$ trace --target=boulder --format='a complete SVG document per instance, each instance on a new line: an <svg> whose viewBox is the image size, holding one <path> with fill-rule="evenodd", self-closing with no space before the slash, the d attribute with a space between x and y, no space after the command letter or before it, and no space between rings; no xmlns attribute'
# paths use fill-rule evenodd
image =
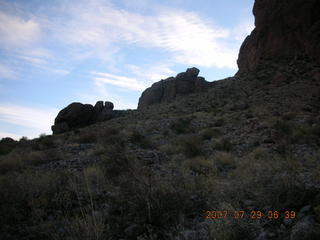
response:
<svg viewBox="0 0 320 240"><path fill-rule="evenodd" d="M60 111L55 119L55 125L57 125L65 122L71 130L72 129L84 126L89 124L92 123L92 119L94 114L94 108L92 105L88 104L84 104L76 102L72 103L65 108Z"/></svg>
<svg viewBox="0 0 320 240"><path fill-rule="evenodd" d="M97 101L94 107L95 112L97 112L97 113L102 111L102 110L104 106L103 101Z"/></svg>
<svg viewBox="0 0 320 240"><path fill-rule="evenodd" d="M104 107L106 109L113 110L114 106L112 102L106 101Z"/></svg>
<svg viewBox="0 0 320 240"><path fill-rule="evenodd" d="M68 126L67 122L62 122L57 124L56 124L51 127L52 130L54 134L58 134L66 132L70 130L69 126Z"/></svg>
<svg viewBox="0 0 320 240"><path fill-rule="evenodd" d="M171 77L160 81L155 83L150 87L145 90L140 97L138 105L138 109L142 109L154 104L164 102L169 102L175 99L179 95L186 95L195 92L204 90L208 88L209 83L202 77L198 77L199 69L192 67L194 68L189 68L184 72L180 73L175 77Z"/></svg>
<svg viewBox="0 0 320 240"><path fill-rule="evenodd" d="M253 13L255 17L255 28L243 43L240 49L238 60L239 72L246 72L255 70L265 61L278 61L281 59L288 59L306 55L318 63L320 63L320 11L320 1L318 0L266 0L256 0L253 9Z"/></svg>
<svg viewBox="0 0 320 240"><path fill-rule="evenodd" d="M87 126L94 123L111 119L114 116L113 109L114 106L112 102L107 102L103 103L103 101L99 101L93 106L89 104L84 104L76 102L69 105L65 108L60 111L55 119L54 125L51 127L54 134L57 134L65 132L81 127Z"/></svg>

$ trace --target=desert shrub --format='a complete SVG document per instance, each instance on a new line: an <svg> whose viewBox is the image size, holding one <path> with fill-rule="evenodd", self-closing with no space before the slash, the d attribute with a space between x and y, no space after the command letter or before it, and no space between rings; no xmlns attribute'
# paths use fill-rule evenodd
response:
<svg viewBox="0 0 320 240"><path fill-rule="evenodd" d="M87 187L91 192L97 192L98 189L103 190L103 186L106 184L106 180L104 172L101 166L97 165L93 165L86 168L83 172Z"/></svg>
<svg viewBox="0 0 320 240"><path fill-rule="evenodd" d="M34 166L39 165L45 162L46 161L46 157L44 153L39 151L32 151L23 155L23 160L26 165L30 165Z"/></svg>
<svg viewBox="0 0 320 240"><path fill-rule="evenodd" d="M171 155L175 153L176 153L177 149L176 148L173 144L167 143L168 144L163 144L158 147L158 151L159 149L160 151L165 153Z"/></svg>
<svg viewBox="0 0 320 240"><path fill-rule="evenodd" d="M319 125L312 127L312 132L315 136L320 137L320 125Z"/></svg>
<svg viewBox="0 0 320 240"><path fill-rule="evenodd" d="M175 145L177 146L179 152L183 153L185 156L190 158L193 157L200 155L201 153L202 142L199 136L197 135L185 135L176 139Z"/></svg>
<svg viewBox="0 0 320 240"><path fill-rule="evenodd" d="M101 130L101 131L98 136L98 142L101 146L106 147L113 145L123 146L125 142L124 136L121 133L120 135L120 130L117 128L108 127L108 128Z"/></svg>
<svg viewBox="0 0 320 240"><path fill-rule="evenodd" d="M4 174L8 172L17 171L21 171L24 167L25 163L24 165L23 159L22 159L20 154L12 152L8 154L3 156L0 156L0 174Z"/></svg>
<svg viewBox="0 0 320 240"><path fill-rule="evenodd" d="M60 173L39 173L28 171L21 173L10 173L0 176L0 216L1 214L0 225L2 230L6 229L6 233L12 237L7 239L22 239L26 236L32 236L37 239L48 239L50 232L48 217L54 213L51 211L65 211L70 208L70 199L66 192L65 186L68 175ZM4 237L3 236L0 230L0 238ZM20 227L16 228L18 224Z"/></svg>
<svg viewBox="0 0 320 240"><path fill-rule="evenodd" d="M0 223L0 228L6 226L8 232L14 231L9 227L23 221L28 217L29 209L24 207L26 207L25 200L27 194L24 190L17 177L19 175L12 173L4 175L0 175L0 202L1 200L0 209L0 216L1 214ZM19 229L16 230L19 231Z"/></svg>
<svg viewBox="0 0 320 240"><path fill-rule="evenodd" d="M192 118L188 117L184 118L179 118L174 120L170 125L170 129L176 133L177 134L189 133L192 132L191 124Z"/></svg>
<svg viewBox="0 0 320 240"><path fill-rule="evenodd" d="M277 122L273 125L273 129L277 132L278 138L285 138L289 136L292 133L293 127L292 123L288 122L290 121L285 121L283 120L281 121L275 121Z"/></svg>
<svg viewBox="0 0 320 240"><path fill-rule="evenodd" d="M135 129L136 130L133 130L129 138L129 139L131 142L139 145L143 148L151 148L152 146L151 142L145 137L142 133Z"/></svg>
<svg viewBox="0 0 320 240"><path fill-rule="evenodd" d="M92 240L97 240L104 239L103 237L103 233L105 228L103 216L102 216L98 214L92 214L89 209L88 211L83 210L83 214L80 214L66 219L66 230L68 237L68 239L73 240L81 239Z"/></svg>
<svg viewBox="0 0 320 240"><path fill-rule="evenodd" d="M255 159L264 159L268 157L268 149L262 147L258 147L254 149L249 155L251 157Z"/></svg>
<svg viewBox="0 0 320 240"><path fill-rule="evenodd" d="M224 137L221 137L217 139L214 139L213 144L213 148L220 151L230 151L232 148L232 144L228 138Z"/></svg>
<svg viewBox="0 0 320 240"><path fill-rule="evenodd" d="M230 189L226 191L234 192L238 191L239 195L237 197L240 199L246 199L248 195L251 196L256 196L256 207L262 209L266 206L270 206L279 209L289 208L294 209L305 201L306 194L306 190L302 182L297 177L297 173L299 170L299 166L293 158L282 157L254 158L247 156L246 157L238 160L237 167L231 174L230 176L233 180L231 182L229 178ZM225 189L228 188L226 184Z"/></svg>
<svg viewBox="0 0 320 240"><path fill-rule="evenodd" d="M80 143L84 143L82 144L89 143L95 143L97 141L97 137L96 133L92 132L85 132L83 133L79 133L75 139L75 142Z"/></svg>
<svg viewBox="0 0 320 240"><path fill-rule="evenodd" d="M56 145L55 141L53 136L47 136L45 135L41 137L40 136L39 141L42 146L41 150L42 149L54 148Z"/></svg>
<svg viewBox="0 0 320 240"><path fill-rule="evenodd" d="M210 159L202 157L196 157L186 160L184 163L184 167L196 174L201 174L205 175L214 174L215 172L214 164L213 163L212 159Z"/></svg>
<svg viewBox="0 0 320 240"><path fill-rule="evenodd" d="M104 128L102 132L102 135L107 136L114 135L118 135L120 133L120 129L117 127L106 127L108 128Z"/></svg>
<svg viewBox="0 0 320 240"><path fill-rule="evenodd" d="M292 131L292 132L289 139L291 143L297 143L304 144L302 143L311 144L319 144L320 142L320 137L319 139L320 134L319 130L320 128L315 126L316 127L302 126L296 126Z"/></svg>
<svg viewBox="0 0 320 240"><path fill-rule="evenodd" d="M202 139L205 140L209 140L213 137L217 137L221 135L221 131L219 129L215 128L209 128L201 130L199 134L200 134Z"/></svg>
<svg viewBox="0 0 320 240"><path fill-rule="evenodd" d="M218 168L219 170L223 170L232 169L236 167L236 163L234 157L231 153L227 152L219 151L220 152L216 152L213 157L214 161L214 163Z"/></svg>
<svg viewBox="0 0 320 240"><path fill-rule="evenodd" d="M282 119L285 121L293 120L297 115L297 113L295 112L287 112L283 114Z"/></svg>
<svg viewBox="0 0 320 240"><path fill-rule="evenodd" d="M219 118L215 120L214 125L216 127L220 127L224 125L225 123L225 119L223 118Z"/></svg>
<svg viewBox="0 0 320 240"><path fill-rule="evenodd" d="M119 145L114 145L107 148L106 148L104 153L105 154L101 155L102 161L102 166L106 175L110 181L114 181L117 182L121 174L126 173L130 171L131 160L129 156L126 154L125 150L120 147Z"/></svg>
<svg viewBox="0 0 320 240"><path fill-rule="evenodd" d="M107 235L110 238L118 237L136 239L162 239L167 238L168 234L173 227L178 224L179 220L183 214L190 214L190 212L200 212L199 207L190 201L189 193L181 188L176 180L165 177L160 177L159 175L152 173L150 168L143 168L138 162L131 166L131 171L119 179L120 194L110 198L109 202L111 207L109 216L107 217L106 222L111 228Z"/></svg>
<svg viewBox="0 0 320 240"><path fill-rule="evenodd" d="M298 128L294 128L290 137L290 141L293 143L302 143L309 142L310 138L312 138L312 133L305 127L296 127Z"/></svg>
<svg viewBox="0 0 320 240"><path fill-rule="evenodd" d="M4 155L9 153L10 152L17 146L17 142L14 140L10 138L4 138L0 140L0 155Z"/></svg>

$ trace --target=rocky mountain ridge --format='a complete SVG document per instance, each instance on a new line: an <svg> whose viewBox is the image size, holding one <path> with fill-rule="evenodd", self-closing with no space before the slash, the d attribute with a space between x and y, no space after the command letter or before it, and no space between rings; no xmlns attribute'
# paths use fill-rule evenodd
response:
<svg viewBox="0 0 320 240"><path fill-rule="evenodd" d="M210 83L206 81L203 77L198 77L200 70L194 67L193 68L189 68L184 72L177 74L177 76L168 78L155 83L149 88L144 91L139 99L138 109L142 109L154 104L173 101L175 100L177 96L182 95L187 95L191 93L205 91L209 87Z"/></svg>
<svg viewBox="0 0 320 240"><path fill-rule="evenodd" d="M320 20L319 18L320 4L319 0L311 0L307 1L301 0L280 0L256 0L254 4L253 11L255 18L255 28L249 36L245 40L240 49L238 60L239 72L255 71L261 63L263 66L263 60L271 60L276 62L282 59L295 58L303 56L307 56L318 64L320 64Z"/></svg>

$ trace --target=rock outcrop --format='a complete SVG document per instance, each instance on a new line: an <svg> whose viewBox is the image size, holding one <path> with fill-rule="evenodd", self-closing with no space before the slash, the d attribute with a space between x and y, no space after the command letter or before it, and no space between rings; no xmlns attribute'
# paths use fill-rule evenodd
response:
<svg viewBox="0 0 320 240"><path fill-rule="evenodd" d="M240 49L238 61L239 71L241 73L255 70L265 60L271 60L276 63L281 59L296 58L302 56L307 56L316 62L320 63L320 0L280 0L256 0L254 5L253 12L255 19L255 28L249 36L245 40Z"/></svg>
<svg viewBox="0 0 320 240"><path fill-rule="evenodd" d="M113 117L113 108L114 106L112 102L107 102L103 103L103 101L98 101L94 106L87 104L83 104L78 102L72 103L65 108L60 111L55 119L54 125L52 127L53 134L57 134L69 131L77 128L86 126L92 124L96 122L108 120Z"/></svg>
<svg viewBox="0 0 320 240"><path fill-rule="evenodd" d="M209 83L202 77L198 77L199 69L195 68L189 68L184 72L180 73L175 77L170 77L164 80L155 83L150 87L145 90L140 97L138 105L138 109L142 109L151 105L158 103L165 102L169 102L175 99L179 95L184 95L204 90L208 87Z"/></svg>

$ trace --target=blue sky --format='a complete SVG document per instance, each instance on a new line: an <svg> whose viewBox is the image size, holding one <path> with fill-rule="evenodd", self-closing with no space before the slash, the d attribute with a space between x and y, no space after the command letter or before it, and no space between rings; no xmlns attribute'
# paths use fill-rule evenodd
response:
<svg viewBox="0 0 320 240"><path fill-rule="evenodd" d="M218 1L208 0L54 0L47 1L38 0L0 0L0 138L8 136L18 139L22 136L33 138L42 133L52 134L50 128L58 111L72 102L93 103L99 100L112 101L117 109L135 109L142 91L153 83L186 70L186 68L195 66L200 69L200 75L211 81L217 80L233 75L237 70L236 62L240 45L253 28L254 20L252 13L253 0L223 0Z"/></svg>

